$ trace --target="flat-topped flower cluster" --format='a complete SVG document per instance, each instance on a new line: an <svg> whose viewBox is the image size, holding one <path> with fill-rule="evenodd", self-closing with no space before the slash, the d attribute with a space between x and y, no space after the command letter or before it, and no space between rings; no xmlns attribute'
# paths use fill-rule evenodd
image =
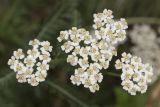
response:
<svg viewBox="0 0 160 107"><path fill-rule="evenodd" d="M95 93L94 92L99 90L99 85L98 83L102 82L103 76L101 72L99 72L103 69L107 69L109 66L109 62L111 61L112 57L117 55L117 53L116 49L114 45L121 41L122 41L126 38L126 34L125 29L128 27L126 22L125 19L120 19L120 21L115 21L113 18L112 11L110 10L105 9L102 13L94 14L94 22L93 27L95 31L93 36L89 32L82 28L78 29L75 27L69 30L62 31L60 32L60 36L57 38L59 42L63 42L63 44L61 47L62 50L69 54L66 61L72 65L77 67L75 70L74 74L70 78L72 83L78 86L82 84L83 84L85 88L89 88L91 92Z"/></svg>
<svg viewBox="0 0 160 107"><path fill-rule="evenodd" d="M153 74L153 70L152 66L151 66L148 64L143 64L141 58L136 56L132 56L132 55L128 53L128 54L124 52L123 54L122 52L122 58L117 60L115 65L116 69L122 69L122 73L121 78L122 82L121 85L122 85L124 90L128 91L128 93L132 94L130 95L135 95L138 93L136 92L144 93L146 92L148 85L148 83L150 83L152 79Z"/></svg>
<svg viewBox="0 0 160 107"><path fill-rule="evenodd" d="M51 61L50 54L51 50L52 52L52 46L49 45L51 44L47 41L40 42L40 41L36 39L29 41L29 46L30 44L33 48L27 51L27 55L25 58L25 54L24 54L22 49L18 49L18 50L13 52L13 55L10 60L9 58L8 64L13 71L16 72L16 77L18 81L18 82L23 83L29 82L27 83L31 84L29 85L36 86L41 82L45 81L45 79L47 75L47 70L49 70L49 64L47 64ZM36 69L36 72L33 70Z"/></svg>
<svg viewBox="0 0 160 107"><path fill-rule="evenodd" d="M94 14L93 17L94 15L94 22L93 27L95 30L95 36L97 41L102 40L108 43L108 45L110 45L117 44L117 43L122 41L125 40L126 36L126 30L128 27L126 20L123 18L122 18L118 21L119 20L115 21L113 18L112 11L110 10L105 9L103 12L103 13Z"/></svg>

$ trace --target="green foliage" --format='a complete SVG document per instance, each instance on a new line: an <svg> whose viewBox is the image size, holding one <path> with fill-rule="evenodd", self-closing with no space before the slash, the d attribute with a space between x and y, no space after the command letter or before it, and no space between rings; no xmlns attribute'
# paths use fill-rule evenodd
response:
<svg viewBox="0 0 160 107"><path fill-rule="evenodd" d="M69 29L74 26L83 27L90 31L93 20L93 13L101 11L105 8L112 9L114 12L115 18L125 17L128 18L129 24L140 23L159 24L160 10L159 6L160 2L159 0L1 0L0 3L0 69L0 107L132 107L133 105L137 107L143 107L148 97L148 93L145 95L140 95L135 97L131 96L126 93L121 89L120 84L119 74L114 74L114 69L112 68L109 69L109 73L105 73L104 80L100 87L100 91L94 94L90 93L88 90L81 87L77 87L72 85L69 80L70 76L73 72L73 68L66 63L66 55L60 50L60 45L57 41L56 37L57 38L61 30ZM32 38L37 38L41 40L49 40L53 46L52 59L48 73L47 80L36 87L32 87L27 84L22 84L18 83L15 77L15 73L7 67L7 62L11 55L14 50L18 48L22 48L26 50L28 47L27 45L29 40L34 39ZM118 50L121 52L124 50L128 50L128 47L122 47L122 50ZM145 21L146 17L152 17L146 20ZM143 17L143 18L139 20L139 17ZM113 64L110 66L113 67Z"/></svg>
<svg viewBox="0 0 160 107"><path fill-rule="evenodd" d="M119 105L119 107L132 107L134 105L136 107L144 107L145 106L146 98L147 100L147 95L145 94L133 96L130 96L127 92L123 92L125 91L120 87L120 89L118 86L116 89L115 87L115 91L117 100L117 105Z"/></svg>

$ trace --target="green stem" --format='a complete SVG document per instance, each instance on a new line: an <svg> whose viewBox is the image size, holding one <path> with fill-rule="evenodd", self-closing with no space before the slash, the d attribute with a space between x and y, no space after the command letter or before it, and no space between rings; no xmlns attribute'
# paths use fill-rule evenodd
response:
<svg viewBox="0 0 160 107"><path fill-rule="evenodd" d="M2 85L6 83L6 81L8 81L14 74L14 72L12 72L8 74L1 78L0 79L0 85Z"/></svg>
<svg viewBox="0 0 160 107"><path fill-rule="evenodd" d="M63 11L64 9L64 7L61 7L57 13L56 11L56 14L51 17L51 18L47 23L42 29L39 33L37 37L38 39L42 39L43 35L44 37L45 35L48 31L48 29L50 29L50 27L55 23L53 22L57 22L56 21L59 17Z"/></svg>
<svg viewBox="0 0 160 107"><path fill-rule="evenodd" d="M129 25L130 24L151 24L160 25L160 18L146 17L134 17L132 18L126 18L126 19Z"/></svg>
<svg viewBox="0 0 160 107"><path fill-rule="evenodd" d="M74 96L69 92L64 89L59 85L52 81L48 81L50 80L46 81L47 84L61 93L73 101L79 104L80 105L82 106L80 107L89 107L87 104L76 97Z"/></svg>
<svg viewBox="0 0 160 107"><path fill-rule="evenodd" d="M120 75L116 73L111 72L107 72L104 74L111 76L120 77Z"/></svg>

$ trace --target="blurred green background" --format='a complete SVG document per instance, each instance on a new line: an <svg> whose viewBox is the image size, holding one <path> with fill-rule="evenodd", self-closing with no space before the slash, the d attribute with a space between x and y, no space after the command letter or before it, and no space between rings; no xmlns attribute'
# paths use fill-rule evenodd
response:
<svg viewBox="0 0 160 107"><path fill-rule="evenodd" d="M74 26L79 27L83 27L87 29L87 30L91 30L93 22L93 13L102 12L103 9L111 9L116 19L122 18L126 18L129 25L130 30L134 24L147 24L151 25L155 29L159 27L160 23L160 0L0 0L0 107L160 107L160 83L158 80L153 84L151 85L146 93L142 95L132 96L122 89L120 77L114 75L110 73L121 73L115 71L114 64L114 58L111 63L110 68L107 70L110 74L103 71L104 75L103 81L100 85L100 90L94 94L90 93L88 89L86 89L81 86L79 87L72 85L69 79L71 74L73 74L74 68L66 63L66 55L61 51L60 46L56 38L58 37L61 30L69 29ZM12 52L17 49L21 48L26 50L29 46L27 45L30 40L36 38L43 40L48 40L54 48L52 54L52 60L50 64L50 68L46 81L42 83L36 87L33 87L27 84L22 84L18 83L15 77L15 73L11 70L7 64L8 59L12 56ZM127 42L118 48L119 53L125 51L129 52L132 45L130 42ZM156 93L156 97L154 96Z"/></svg>

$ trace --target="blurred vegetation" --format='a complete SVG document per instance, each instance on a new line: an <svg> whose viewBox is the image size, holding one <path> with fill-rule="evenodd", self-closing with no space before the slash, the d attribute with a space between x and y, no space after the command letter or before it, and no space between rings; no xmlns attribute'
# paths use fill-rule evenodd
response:
<svg viewBox="0 0 160 107"><path fill-rule="evenodd" d="M119 18L123 17L126 18L130 26L133 24L141 23L145 23L158 26L160 23L160 0L0 0L0 69L0 107L145 107L160 107L160 103L158 99L154 105L147 106L147 102L154 88L160 82L157 82L152 86L149 89L146 94L134 96L131 96L122 90L120 78L115 76L111 75L111 73L116 73L112 62L108 70L102 72L105 74L104 79L100 86L100 91L93 94L88 91L89 90L82 87L77 87L72 85L69 80L70 76L73 72L73 68L68 64L66 62L66 55L61 51L60 46L56 39L59 35L59 31L69 29L73 26L82 27L86 28L87 30L91 30L91 26L93 22L93 13L100 12L105 8L113 10L115 18ZM46 40L50 41L54 48L52 54L52 59L48 73L47 80L36 87L32 87L27 84L21 84L16 81L15 77L15 73L7 67L7 62L11 55L14 50L18 48L27 49L28 41L35 38L42 40ZM129 44L121 47L118 52L123 52L124 50L129 51L129 46L133 44Z"/></svg>

